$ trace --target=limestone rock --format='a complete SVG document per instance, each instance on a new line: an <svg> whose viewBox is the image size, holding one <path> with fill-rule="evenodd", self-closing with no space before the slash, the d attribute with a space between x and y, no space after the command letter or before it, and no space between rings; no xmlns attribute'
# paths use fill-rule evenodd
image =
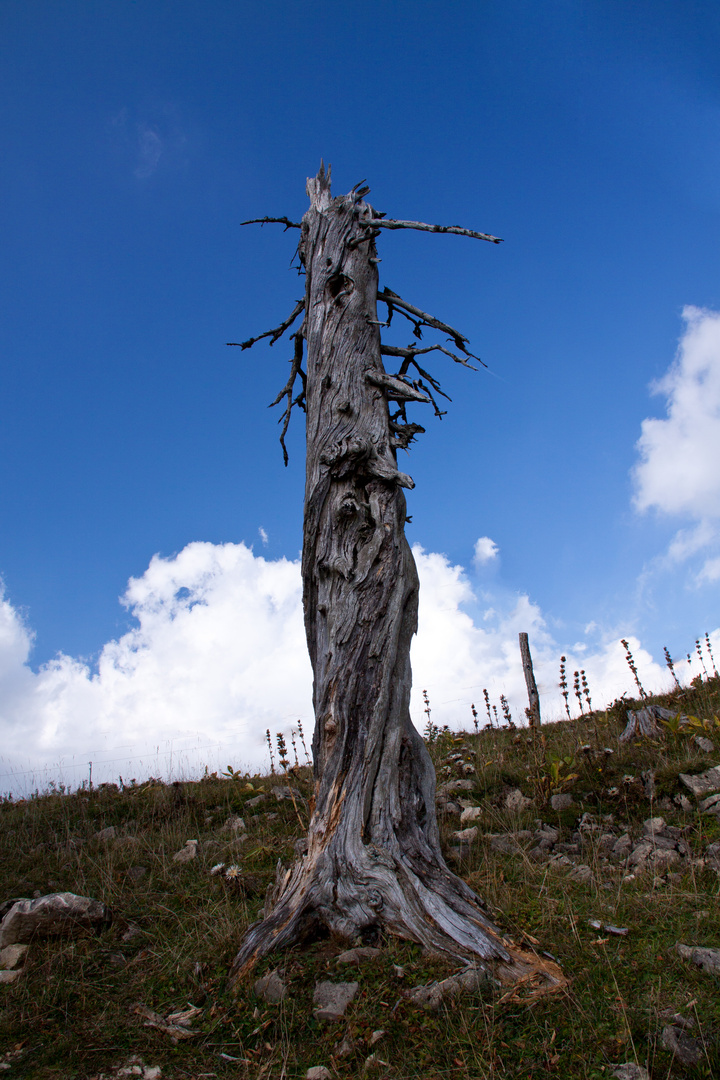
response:
<svg viewBox="0 0 720 1080"><path fill-rule="evenodd" d="M679 778L682 783L698 798L713 792L720 790L720 767L715 766L701 774L694 775L684 774L680 774Z"/></svg>
<svg viewBox="0 0 720 1080"><path fill-rule="evenodd" d="M112 913L102 902L68 892L50 894L31 900L18 901L4 918L0 927L0 950L8 945L28 943L35 937L69 936L88 929L98 930L109 926L112 920Z"/></svg>
<svg viewBox="0 0 720 1080"><path fill-rule="evenodd" d="M514 789L505 797L505 809L513 813L520 813L528 809L533 805L533 801L522 794L521 789Z"/></svg>
<svg viewBox="0 0 720 1080"><path fill-rule="evenodd" d="M185 847L181 849L173 855L173 861L180 864L186 864L196 858L198 851L198 845L199 843L197 839L191 839L186 842Z"/></svg>
<svg viewBox="0 0 720 1080"><path fill-rule="evenodd" d="M349 1004L357 993L359 986L358 982L346 983L336 983L328 981L324 981L317 984L314 992L313 1001L315 1005L314 1014L317 1019L333 1021L342 1018Z"/></svg>
<svg viewBox="0 0 720 1080"><path fill-rule="evenodd" d="M711 974L720 975L720 949L693 947L678 943L676 949L679 955L684 959L690 960L705 971Z"/></svg>
<svg viewBox="0 0 720 1080"><path fill-rule="evenodd" d="M287 985L283 982L279 970L274 970L256 981L253 988L255 995L272 1004L276 1004L282 1001L287 995Z"/></svg>
<svg viewBox="0 0 720 1080"><path fill-rule="evenodd" d="M588 865L580 864L568 873L569 880L581 883L586 883L592 880L593 876L592 870Z"/></svg>
<svg viewBox="0 0 720 1080"><path fill-rule="evenodd" d="M222 827L222 832L229 832L236 836L246 831L246 826L243 818L238 815L230 815Z"/></svg>
<svg viewBox="0 0 720 1080"><path fill-rule="evenodd" d="M430 1011L434 1011L440 1008L444 1000L451 1000L463 993L470 993L487 988L491 980L486 970L478 965L474 965L461 972L444 980L413 988L408 995L408 1000Z"/></svg>
<svg viewBox="0 0 720 1080"><path fill-rule="evenodd" d="M720 793L709 796L699 803L699 809L701 813L709 815L720 816Z"/></svg>
<svg viewBox="0 0 720 1080"><path fill-rule="evenodd" d="M681 1062L686 1065L696 1065L702 1057L702 1048L699 1042L688 1034L682 1027L671 1025L664 1028L661 1035L662 1045L674 1055Z"/></svg>
<svg viewBox="0 0 720 1080"><path fill-rule="evenodd" d="M22 969L17 969L15 970L0 970L0 985L10 985L16 981L22 973Z"/></svg>
<svg viewBox="0 0 720 1080"><path fill-rule="evenodd" d="M567 793L559 793L552 796L550 802L552 809L558 812L571 808L573 805L573 798L571 794Z"/></svg>
<svg viewBox="0 0 720 1080"><path fill-rule="evenodd" d="M116 830L115 826L110 826L99 831L95 835L95 839L101 841L107 841L115 839L117 830Z"/></svg>
<svg viewBox="0 0 720 1080"><path fill-rule="evenodd" d="M618 1080L650 1080L649 1074L646 1068L640 1065L633 1063L624 1063L612 1068L612 1075Z"/></svg>
<svg viewBox="0 0 720 1080"><path fill-rule="evenodd" d="M244 805L247 807L254 808L261 804L266 798L265 792L253 797L253 798L248 800Z"/></svg>
<svg viewBox="0 0 720 1080"><path fill-rule="evenodd" d="M472 844L477 840L479 833L478 829L475 825L471 827L451 833L452 840L464 846Z"/></svg>
<svg viewBox="0 0 720 1080"><path fill-rule="evenodd" d="M461 825L467 825L479 819L483 813L483 809L479 807L468 807L463 809L461 814L460 821Z"/></svg>
<svg viewBox="0 0 720 1080"><path fill-rule="evenodd" d="M12 944L4 947L0 952L0 970L12 971L17 968L24 957L28 949L28 944Z"/></svg>
<svg viewBox="0 0 720 1080"><path fill-rule="evenodd" d="M714 743L711 740L704 736L696 735L693 740L696 746L702 751L708 753L712 753L715 749Z"/></svg>
<svg viewBox="0 0 720 1080"><path fill-rule="evenodd" d="M365 961L373 960L382 955L382 950L377 948L369 947L359 947L345 951L337 956L336 962L344 964L359 965Z"/></svg>
<svg viewBox="0 0 720 1080"><path fill-rule="evenodd" d="M643 835L647 837L654 837L659 834L662 834L665 828L665 820L661 817L654 817L646 820L643 824Z"/></svg>
<svg viewBox="0 0 720 1080"><path fill-rule="evenodd" d="M306 1080L332 1080L332 1073L324 1066L313 1066L308 1069L306 1073Z"/></svg>
<svg viewBox="0 0 720 1080"><path fill-rule="evenodd" d="M294 798L296 802L304 803L303 797L298 789L290 786L282 786L278 785L271 788L271 793L277 801L290 800Z"/></svg>

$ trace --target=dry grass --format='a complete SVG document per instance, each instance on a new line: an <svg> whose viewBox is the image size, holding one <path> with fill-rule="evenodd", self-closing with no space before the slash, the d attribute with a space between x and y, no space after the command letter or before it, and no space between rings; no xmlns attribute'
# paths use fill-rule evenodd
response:
<svg viewBox="0 0 720 1080"><path fill-rule="evenodd" d="M382 959L347 975L333 960L344 945L329 939L274 959L257 972L282 966L291 992L279 1007L256 1001L249 988L235 999L226 993L225 976L244 927L256 916L278 860L289 861L301 829L291 800L246 804L279 781L266 777L205 778L195 782L45 795L0 807L2 899L65 890L102 899L116 913L112 928L100 936L33 944L26 972L13 987L0 987L0 1053L10 1065L9 1077L91 1078L139 1054L148 1065L162 1065L163 1077L300 1078L311 1065L326 1065L336 1076L471 1080L482 1078L607 1077L613 1064L630 1060L646 1064L652 1077L719 1076L719 980L688 965L675 954L674 943L720 946L718 874L689 861L678 875L642 873L629 880L591 832L583 842L581 861L593 871L590 880L580 883L521 849L513 856L494 850L483 835L531 827L537 818L560 829L562 839L571 840L583 812L638 834L644 819L658 814L684 829L695 857L720 836L718 819L684 811L671 800L680 790L678 773L700 771L720 761L720 754L702 753L688 734L669 732L665 739L620 745L626 707L644 703L620 702L608 711L532 731L496 729L456 736L435 731L431 744L441 781L460 774L464 762L473 764L471 801L482 808L479 842L457 866L511 934L555 955L571 980L568 993L532 1003L475 995L434 1015L415 1008L403 991L451 971L408 942L385 940ZM319 977L358 980L361 989L341 1024L320 1024L312 1017L312 992ZM659 1043L665 1009L691 1017L704 1056L694 1068L683 1067ZM197 1036L175 1044L132 1011L138 1001L164 1016L191 1003L203 1009L193 1024ZM652 700L710 720L720 713L720 680L712 676L678 696ZM234 861L250 876L251 895L209 873L213 863ZM507 813L505 795L518 786L536 805L520 816ZM222 828L232 814L243 815L249 835L238 845ZM192 837L201 841L198 858L184 866L171 858ZM571 791L576 807L556 814L547 803L551 793ZM590 928L588 919L629 928L621 938ZM348 1058L335 1057L336 1044L347 1034L356 1048ZM311 776L306 768L292 781L308 796ZM458 819L447 815L440 823L447 841ZM651 769L656 780L651 799L641 777ZM117 838L98 841L95 833L113 824ZM389 1064L363 1070L370 1054ZM130 925L140 929L131 940L123 940ZM373 1031L385 1032L372 1047Z"/></svg>

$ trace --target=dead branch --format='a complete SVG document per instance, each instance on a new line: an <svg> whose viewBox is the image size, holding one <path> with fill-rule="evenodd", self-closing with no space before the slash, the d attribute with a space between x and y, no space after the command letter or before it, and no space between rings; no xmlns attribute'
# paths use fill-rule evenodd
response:
<svg viewBox="0 0 720 1080"><path fill-rule="evenodd" d="M265 218L251 219L240 223L241 227L247 225L254 223L260 223L262 226L266 223L280 223L285 225L285 231L290 228L301 228L301 223L297 223L290 220L286 217L263 217Z"/></svg>
<svg viewBox="0 0 720 1080"><path fill-rule="evenodd" d="M464 358L457 355L443 346L438 344L420 348L414 348L413 346L403 347L381 345L381 355L398 356L411 359L415 356L429 353L434 351L438 351L448 356L458 363L474 371L478 370ZM484 367L488 367L479 357L473 357Z"/></svg>
<svg viewBox="0 0 720 1080"><path fill-rule="evenodd" d="M303 333L302 328L292 336L295 341L294 355L291 361L291 372L287 382L269 407L271 408L279 404L284 396L286 400L286 407L278 422L283 424L280 440L283 452L285 466L288 467L289 457L285 442L285 436L287 432L293 407L298 406L305 411L305 400L306 378L305 373L302 368L303 348ZM296 380L299 376L302 383L302 390L293 400L293 392Z"/></svg>
<svg viewBox="0 0 720 1080"><path fill-rule="evenodd" d="M300 313L305 307L305 301L303 297L297 304L290 316L276 328L265 332L242 343L230 342L225 344L232 346L237 346L244 350L249 348L257 342L267 337L271 338L270 345L274 344L292 324Z"/></svg>
<svg viewBox="0 0 720 1080"><path fill-rule="evenodd" d="M400 229L407 229L435 233L447 233L466 236L491 242L497 244L503 242L501 238L456 226L442 226L410 221L387 219L373 218L364 223L370 228L395 230Z"/></svg>

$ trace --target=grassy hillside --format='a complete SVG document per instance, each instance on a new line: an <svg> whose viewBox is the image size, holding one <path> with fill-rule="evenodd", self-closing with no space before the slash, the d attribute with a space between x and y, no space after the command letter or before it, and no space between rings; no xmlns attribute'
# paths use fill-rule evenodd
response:
<svg viewBox="0 0 720 1080"><path fill-rule="evenodd" d="M328 939L264 962L258 976L280 967L289 992L281 1004L267 1004L246 987L235 998L226 992L226 974L244 927L256 918L279 859L289 863L307 824L306 800L276 799L270 789L286 783L282 776L205 777L197 781L51 793L0 806L0 900L66 891L101 899L114 910L113 926L100 934L31 944L24 972L13 985L0 986L0 1066L9 1076L47 1078L119 1076L134 1054L166 1078L210 1077L299 1078L312 1066L325 1066L333 1077L382 1076L428 1080L475 1078L608 1077L619 1062L640 1062L657 1078L720 1076L720 979L678 956L675 944L720 947L720 845L720 818L699 812L697 801L678 778L720 764L720 679L711 677L655 702L705 721L704 729L670 723L663 738L619 743L628 709L647 702L618 701L610 710L543 727L542 734L497 727L457 736L427 727L440 786L463 777L471 788L447 792L438 803L448 859L490 906L506 932L556 957L570 980L567 991L532 1002L517 993L467 994L432 1013L408 1001L408 991L455 970L405 941L381 939L381 956L349 971L335 962L347 943ZM343 1020L328 1024L313 1018L312 990L320 979L357 981L360 987ZM684 1018L699 1049L698 1063L685 1066L661 1041L672 1016ZM196 1005L188 1036L177 1041L146 1022L138 1004L164 1017ZM649 818L665 820L645 835L666 837L662 851L633 866L629 862ZM309 769L299 769L290 779L307 801L311 785ZM172 858L191 839L198 839L197 856L184 864ZM518 788L532 804L510 811L506 798ZM573 806L555 811L549 801L557 793L572 794ZM479 807L473 824L460 823L459 810ZM713 740L716 750L700 749L696 735ZM456 839L455 831L477 826L478 834ZM97 837L112 826L115 836Z"/></svg>

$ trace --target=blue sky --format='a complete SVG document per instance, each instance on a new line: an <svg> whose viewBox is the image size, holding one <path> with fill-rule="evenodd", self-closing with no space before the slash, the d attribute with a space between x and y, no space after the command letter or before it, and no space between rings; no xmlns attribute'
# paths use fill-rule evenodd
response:
<svg viewBox="0 0 720 1080"><path fill-rule="evenodd" d="M498 247L458 237L393 232L380 237L381 283L463 330L490 370L473 375L439 359L433 368L454 400L441 424L427 417L427 433L401 466L415 478L408 538L462 570L465 593L452 600L478 630L507 618L525 596L551 655L575 646L599 657L620 636L632 635L661 663L663 644L682 657L700 634L718 629L720 589L720 322L720 9L711 2L372 2L361 5L323 2L45 2L4 0L0 8L0 79L3 168L0 180L2 393L0 574L4 582L12 686L70 661L95 678L104 649L138 628L138 609L117 603L131 579L145 580L154 554L170 561L195 542L251 546L268 565L296 559L301 539L303 468L302 422L292 422L289 469L283 468L275 416L266 407L286 379L287 344L241 352L224 346L277 324L303 292L303 282L290 267L296 237L277 226L239 228L249 216L304 214L306 177L329 160L337 194L368 178L373 206L395 217L466 226L504 237ZM34 729L22 703L4 725ZM493 557L472 561L481 536L498 546ZM60 736L44 752L65 754Z"/></svg>

